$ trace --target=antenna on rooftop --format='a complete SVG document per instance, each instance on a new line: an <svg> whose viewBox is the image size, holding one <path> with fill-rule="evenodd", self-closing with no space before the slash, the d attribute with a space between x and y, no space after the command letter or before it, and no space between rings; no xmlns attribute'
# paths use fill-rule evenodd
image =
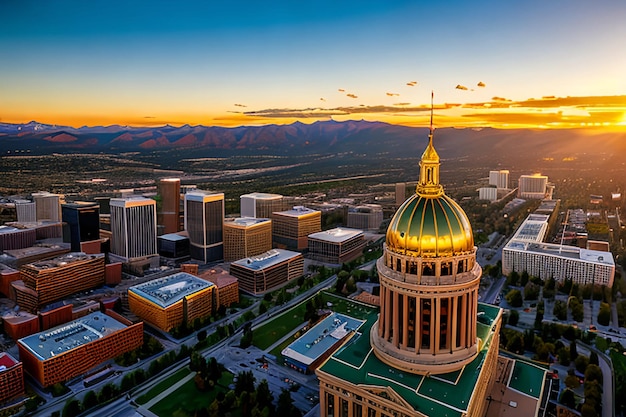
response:
<svg viewBox="0 0 626 417"><path fill-rule="evenodd" d="M434 103L434 91L431 90L431 105L430 124L430 134L432 137L433 133L433 121Z"/></svg>

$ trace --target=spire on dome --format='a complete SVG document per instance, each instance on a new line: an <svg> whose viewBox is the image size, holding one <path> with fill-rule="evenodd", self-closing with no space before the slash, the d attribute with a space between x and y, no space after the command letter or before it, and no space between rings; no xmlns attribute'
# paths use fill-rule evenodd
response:
<svg viewBox="0 0 626 417"><path fill-rule="evenodd" d="M440 159L433 145L433 136L434 130L433 126L434 98L434 92L431 92L431 107L430 130L428 144L421 158L420 165L420 177L416 189L417 194L424 197L429 196L434 197L442 195L444 193L443 188L439 182L439 171Z"/></svg>

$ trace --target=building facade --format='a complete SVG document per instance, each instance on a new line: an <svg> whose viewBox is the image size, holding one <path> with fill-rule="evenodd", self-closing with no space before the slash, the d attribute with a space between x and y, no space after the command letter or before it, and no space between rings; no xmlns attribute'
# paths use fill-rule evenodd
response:
<svg viewBox="0 0 626 417"><path fill-rule="evenodd" d="M40 261L24 265L20 269L20 275L21 281L15 281L11 283L15 292L17 304L24 310L34 313L44 306L63 299L73 294L102 286L105 282L105 259L104 254L89 255L82 253L73 252L52 259Z"/></svg>
<svg viewBox="0 0 626 417"><path fill-rule="evenodd" d="M190 325L196 319L208 318L212 313L216 286L212 283L185 272L175 274L143 283L129 288L128 293L128 301L130 310L141 319L166 332L185 323Z"/></svg>
<svg viewBox="0 0 626 417"><path fill-rule="evenodd" d="M487 394L493 382L498 353L498 335L502 311L497 307L478 304L478 290L482 269L476 261L476 249L469 220L459 205L445 194L439 182L439 156L432 145L432 130L420 163L420 177L415 193L407 199L394 215L387 230L383 256L377 262L380 284L380 314L365 325L362 334L334 354L316 372L320 382L320 416L441 416L450 415L479 417L484 415L488 406ZM454 381L448 385L439 381Z"/></svg>
<svg viewBox="0 0 626 417"><path fill-rule="evenodd" d="M251 193L240 196L240 207L241 205L240 213L241 217L264 218L271 218L272 212L284 211L284 197L278 194L260 193Z"/></svg>
<svg viewBox="0 0 626 417"><path fill-rule="evenodd" d="M100 222L99 205L96 203L72 203L70 204L62 204L62 219L64 223L63 227L64 229L63 237L64 242L69 243L72 251L77 252L81 252L81 242L87 242L96 240L100 238Z"/></svg>
<svg viewBox="0 0 626 417"><path fill-rule="evenodd" d="M280 287L286 284L290 281L298 278L304 274L304 258L301 253L280 249L273 249L265 253L254 257L242 259L232 263L230 267L230 273L238 279L240 289L253 295L260 295Z"/></svg>
<svg viewBox="0 0 626 417"><path fill-rule="evenodd" d="M18 199L14 201L17 215L17 221L23 223L36 222L37 218L36 205L34 201Z"/></svg>
<svg viewBox="0 0 626 417"><path fill-rule="evenodd" d="M64 201L64 196L47 192L32 193L35 204L36 212L36 220L39 221L46 220L56 222L61 221L61 205Z"/></svg>
<svg viewBox="0 0 626 417"><path fill-rule="evenodd" d="M163 234L175 233L180 230L180 178L166 178L159 180L160 209L158 213L158 224L163 226Z"/></svg>
<svg viewBox="0 0 626 417"><path fill-rule="evenodd" d="M240 259L261 254L268 251L272 248L272 223L270 219L254 218L237 218L233 219L226 219L224 223L224 261L231 262Z"/></svg>
<svg viewBox="0 0 626 417"><path fill-rule="evenodd" d="M184 224L190 240L190 252L191 258L207 263L216 261L220 261L224 259L224 240L223 236L224 212L224 194L198 190L186 193L184 198L185 204Z"/></svg>
<svg viewBox="0 0 626 417"><path fill-rule="evenodd" d="M548 177L540 174L535 174L531 175L523 175L519 177L518 184L518 197L522 198L531 199L543 199L546 197L548 181Z"/></svg>
<svg viewBox="0 0 626 417"><path fill-rule="evenodd" d="M123 198L114 198L110 199L111 224L110 252L122 258L129 260L137 258L157 256L157 233L156 204L154 200L138 196L132 196Z"/></svg>
<svg viewBox="0 0 626 417"><path fill-rule="evenodd" d="M72 322L38 333L28 336L17 341L19 356L25 371L29 374L43 387L48 387L56 383L64 382L85 373L103 362L129 351L141 347L143 343L143 322L133 324L113 312L106 313L94 312Z"/></svg>
<svg viewBox="0 0 626 417"><path fill-rule="evenodd" d="M489 185L494 186L499 189L508 189L509 177L509 170L493 170L489 172Z"/></svg>
<svg viewBox="0 0 626 417"><path fill-rule="evenodd" d="M483 187L479 188L479 199L481 200L496 201L498 198L498 189L494 187Z"/></svg>
<svg viewBox="0 0 626 417"><path fill-rule="evenodd" d="M16 360L9 354L5 352L0 352L0 403L2 403L13 398L24 395L25 391L23 368L22 363Z"/></svg>
<svg viewBox="0 0 626 417"><path fill-rule="evenodd" d="M321 211L309 209L303 206L296 206L290 210L272 213L272 233L273 245L278 248L300 251L307 249L308 241L308 235L321 231Z"/></svg>
<svg viewBox="0 0 626 417"><path fill-rule="evenodd" d="M308 250L307 258L327 263L336 264L340 264L352 261L362 255L365 244L365 240L363 231L354 229L344 228L337 228L308 235Z"/></svg>
<svg viewBox="0 0 626 417"><path fill-rule="evenodd" d="M350 228L364 230L371 230L378 231L383 220L383 211L382 206L375 204L365 204L358 206L349 208L347 215L347 226Z"/></svg>

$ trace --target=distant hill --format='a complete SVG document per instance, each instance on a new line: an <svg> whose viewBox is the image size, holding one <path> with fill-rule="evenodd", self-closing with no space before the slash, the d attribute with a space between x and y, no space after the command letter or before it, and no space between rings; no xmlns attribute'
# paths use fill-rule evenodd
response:
<svg viewBox="0 0 626 417"><path fill-rule="evenodd" d="M288 125L272 125L229 128L185 125L180 127L167 126L147 128L122 126L72 127L41 124L33 121L25 124L0 123L0 155L13 155L28 152L32 154L63 153L97 153L146 152L176 150L194 150L200 155L218 152L224 154L257 153L282 155L333 154L345 152L373 156L387 155L391 158L420 157L428 137L428 129L407 127L378 122L356 121L324 121L307 124L298 122ZM458 159L469 158L485 161L488 166L524 161L601 160L621 160L626 153L626 132L603 132L580 129L561 130L497 129L490 128L472 129L441 128L436 130L435 137L437 151L444 159Z"/></svg>

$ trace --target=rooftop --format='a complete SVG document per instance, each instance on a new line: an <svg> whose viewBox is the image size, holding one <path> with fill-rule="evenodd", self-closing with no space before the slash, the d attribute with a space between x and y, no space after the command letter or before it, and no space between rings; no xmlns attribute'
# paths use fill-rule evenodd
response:
<svg viewBox="0 0 626 417"><path fill-rule="evenodd" d="M280 214L278 215L297 217L314 213L322 213L318 210L314 210L303 206L294 206L292 209L284 211L276 212L273 213L276 214Z"/></svg>
<svg viewBox="0 0 626 417"><path fill-rule="evenodd" d="M591 263L614 266L615 265L612 253L602 251L587 249L571 246L547 243L539 243L527 242L519 240L511 239L504 248L506 249L530 252L539 254L555 256L566 258L575 259Z"/></svg>
<svg viewBox="0 0 626 417"><path fill-rule="evenodd" d="M345 228L337 228L328 230L311 234L307 237L314 239L336 243L340 243L348 240L359 235L363 235L363 231L361 230Z"/></svg>
<svg viewBox="0 0 626 417"><path fill-rule="evenodd" d="M213 286L215 284L184 272L179 273L156 279L131 287L128 290L162 307L166 307L176 303L189 295Z"/></svg>
<svg viewBox="0 0 626 417"><path fill-rule="evenodd" d="M254 193L245 194L240 196L240 198L247 197L247 198L260 199L279 199L283 198L283 196L278 194L265 193L257 192L252 192Z"/></svg>
<svg viewBox="0 0 626 417"><path fill-rule="evenodd" d="M488 350L494 335L492 323L501 313L501 308L485 304L478 303L478 321L479 352L475 359L458 371L445 374L426 376L403 372L381 362L373 353L370 343L370 331L378 316L378 311L369 316L366 324L361 327L362 333L357 332L350 340L326 361L320 370L357 385L368 386L388 387L396 392L415 409L429 415L441 417L460 417L466 412Z"/></svg>
<svg viewBox="0 0 626 417"><path fill-rule="evenodd" d="M106 336L117 331L125 328L126 326L111 317L99 312L94 312L85 316L73 321L42 332L37 333L18 340L19 343L30 351L41 360L51 359L54 356L76 348Z"/></svg>
<svg viewBox="0 0 626 417"><path fill-rule="evenodd" d="M0 352L0 371L3 371L2 367L4 367L4 369L9 368L13 366L18 363L11 355L5 352Z"/></svg>
<svg viewBox="0 0 626 417"><path fill-rule="evenodd" d="M188 240L190 239L186 236L182 235L179 233L171 233L167 234L164 234L158 237L158 238L170 241L177 241Z"/></svg>
<svg viewBox="0 0 626 417"><path fill-rule="evenodd" d="M282 262L301 256L301 253L282 249L271 249L271 250L260 255L242 259L231 263L239 266L258 271L275 265Z"/></svg>
<svg viewBox="0 0 626 417"><path fill-rule="evenodd" d="M61 255L52 259L43 260L32 263L27 265L39 270L43 270L53 268L57 268L65 266L76 262L94 259L97 258L103 258L105 254L86 254L82 252L73 252Z"/></svg>
<svg viewBox="0 0 626 417"><path fill-rule="evenodd" d="M366 322L338 313L333 313L317 324L281 352L283 356L291 358L306 365L309 365L321 356L338 341L343 338L352 331L356 331Z"/></svg>
<svg viewBox="0 0 626 417"><path fill-rule="evenodd" d="M268 223L272 220L269 219L261 218L243 217L235 218L225 219L224 224L229 226L250 227L259 224L264 223Z"/></svg>

